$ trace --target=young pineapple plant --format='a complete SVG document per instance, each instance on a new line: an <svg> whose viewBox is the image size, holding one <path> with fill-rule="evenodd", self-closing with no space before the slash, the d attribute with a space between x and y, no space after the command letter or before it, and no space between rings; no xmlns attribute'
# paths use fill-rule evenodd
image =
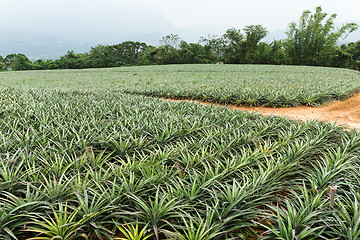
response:
<svg viewBox="0 0 360 240"><path fill-rule="evenodd" d="M254 239L258 238L301 239L337 238L356 239L358 235L358 206L360 135L357 131L343 131L340 125L314 121L304 123L274 116L266 117L220 107L181 102L165 102L161 100L137 95L125 94L124 90L154 96L161 93L165 96L198 99L205 97L210 101L222 101L228 103L239 100L243 105L248 98L257 103L280 106L297 104L309 94L303 88L295 92L285 90L283 83L297 85L308 69L300 67L294 72L285 66L279 68L283 73L278 86L276 80L277 75L269 75L268 81L261 77L255 66L227 66L215 69L210 66L193 66L199 73L196 82L191 82L194 75L182 67L171 65L172 71L157 65L158 75L142 90L142 82L135 88L132 84L133 70L151 79L153 72L147 68L105 69L114 82L122 73L129 77L121 90L108 90L106 80L99 88L96 70L78 75L77 71L59 71L71 78L88 82L87 88L72 89L77 83L58 75L47 86L55 89L47 89L40 83L32 89L8 88L1 89L0 99L7 99L1 106L0 131L0 237L7 239L169 239ZM330 208L329 186L337 186L333 204ZM263 84L263 89L253 94L251 81ZM170 85L174 70L184 78ZM269 84L278 87L282 90L274 88L269 98L265 98ZM345 91L356 80L349 76L351 84L339 91ZM28 74L53 74L53 72L28 72ZM263 70L275 70L274 66L264 66ZM194 87L191 91L180 90L185 86ZM160 81L163 86L161 91L155 87ZM310 90L327 88L318 81L319 87ZM339 87L335 82L331 87L335 89ZM215 73L208 78L210 69Z"/></svg>

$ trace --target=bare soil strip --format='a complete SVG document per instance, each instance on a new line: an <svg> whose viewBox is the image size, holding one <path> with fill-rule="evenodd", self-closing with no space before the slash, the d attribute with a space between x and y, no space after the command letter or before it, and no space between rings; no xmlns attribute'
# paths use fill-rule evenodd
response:
<svg viewBox="0 0 360 240"><path fill-rule="evenodd" d="M249 111L265 115L271 115L286 116L292 119L305 121L312 120L319 120L323 121L336 122L339 124L344 125L351 129L354 128L360 131L360 93L358 93L344 101L336 101L323 106L317 107L306 107L306 106L286 108L253 107L241 107L234 105L223 105L199 101L166 99L164 100L173 101L179 101L196 102L201 104L221 106L225 106L232 109L236 110Z"/></svg>

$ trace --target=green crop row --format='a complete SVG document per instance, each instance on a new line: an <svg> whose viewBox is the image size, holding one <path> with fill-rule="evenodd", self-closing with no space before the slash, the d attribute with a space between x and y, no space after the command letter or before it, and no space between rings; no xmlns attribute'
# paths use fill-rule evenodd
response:
<svg viewBox="0 0 360 240"><path fill-rule="evenodd" d="M315 121L303 123L273 116L268 117L216 107L185 103L164 102L158 99L123 94L121 90L20 90L3 88L0 95L0 239L110 239L120 237L124 239L253 239L358 239L360 235L359 215L360 185L360 134L356 131L343 131L341 126ZM329 186L337 185L333 207L329 197Z"/></svg>
<svg viewBox="0 0 360 240"><path fill-rule="evenodd" d="M334 100L345 99L360 89L360 77L359 72L353 70L319 67L295 66L246 65L170 65L166 66L148 66L105 69L42 71L8 72L0 73L0 86L28 89L36 88L57 89L104 89L117 90L133 94L180 99L191 99L228 104L246 105L251 106L290 107L302 105L314 106Z"/></svg>

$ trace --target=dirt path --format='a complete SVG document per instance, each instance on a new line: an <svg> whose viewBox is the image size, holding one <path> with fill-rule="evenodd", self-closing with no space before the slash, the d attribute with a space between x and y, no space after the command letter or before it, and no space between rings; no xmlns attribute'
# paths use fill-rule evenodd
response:
<svg viewBox="0 0 360 240"><path fill-rule="evenodd" d="M266 115L271 115L286 116L292 119L305 121L310 120L319 120L333 122L335 121L339 124L346 125L350 128L354 128L360 131L360 93L358 93L344 101L336 101L320 107L309 107L301 106L303 107L281 108L257 107L241 107L233 105L227 105L228 108L239 110L250 111L255 112ZM193 101L201 104L214 105L220 105L198 101ZM166 100L170 100L172 99L164 99ZM173 101L177 101L179 100L171 100Z"/></svg>

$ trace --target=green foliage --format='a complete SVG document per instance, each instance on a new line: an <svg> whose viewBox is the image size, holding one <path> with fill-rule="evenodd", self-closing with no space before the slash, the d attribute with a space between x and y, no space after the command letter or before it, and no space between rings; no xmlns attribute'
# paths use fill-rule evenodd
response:
<svg viewBox="0 0 360 240"><path fill-rule="evenodd" d="M157 97L169 97L177 99L193 99L226 104L248 105L253 106L286 107L303 105L314 106L334 100L343 99L358 91L360 84L360 75L355 71L343 69L312 67L306 67L259 65L183 65L161 66L144 66L123 68L97 69L78 71L67 70L55 71L10 72L3 72L2 86L12 86L26 89L30 88L67 89L75 88L86 89L98 89L100 78L102 88L118 90L129 93Z"/></svg>
<svg viewBox="0 0 360 240"><path fill-rule="evenodd" d="M270 239L284 239L288 240L297 239L318 239L324 231L325 226L320 223L328 216L327 210L324 206L325 204L321 194L317 194L309 193L305 186L299 190L301 194L298 192L293 192L293 198L290 200L286 200L283 207L279 207L269 206L272 211L270 214L274 221L274 226L272 223L268 226L264 226L273 234L266 237Z"/></svg>
<svg viewBox="0 0 360 240"><path fill-rule="evenodd" d="M50 69L50 61L46 61L39 59L32 63L33 66L32 67L33 70L46 70Z"/></svg>
<svg viewBox="0 0 360 240"><path fill-rule="evenodd" d="M313 121L305 123L272 116L268 117L216 107L183 102L167 102L139 95L185 99L195 99L226 104L280 106L316 105L335 99L342 99L359 90L360 78L358 72L343 69L306 67L244 65L176 65L103 69L15 72L1 72L0 121L0 239L191 239L195 240L220 239L357 239L360 235L359 193L360 181L360 133L354 130L345 131L335 124ZM353 67L358 63L359 42L338 47L334 45L339 38L356 27L350 24L332 33L334 15L324 22L326 16L319 7L315 14L305 12L299 27L293 23L290 38L310 41L306 51L315 55L311 59L295 41L292 49L299 50L299 63L288 51L289 42L274 41L270 44L259 42L268 32L260 25L244 27L244 36L239 29L229 29L223 37L210 36L197 44L182 42L176 34L164 37L163 46L155 47L136 42L126 42L117 45L93 47L89 53L78 54L71 51L56 61L37 61L31 64L25 55L16 53L0 59L2 68L15 70L102 67L143 64L200 63L223 61L229 62L284 63L303 64L300 60L319 65L327 56L329 65ZM334 208L329 207L328 185L337 185Z"/></svg>
<svg viewBox="0 0 360 240"><path fill-rule="evenodd" d="M360 220L359 197L359 193L353 195L355 196L348 195L344 197L343 202L340 209L339 209L334 213L334 217L331 223L330 227L334 232L333 236L340 236L344 239L349 240L356 239L360 238Z"/></svg>
<svg viewBox="0 0 360 240"><path fill-rule="evenodd" d="M39 219L34 219L30 224L35 226L28 227L27 231L36 233L40 234L40 236L29 238L29 240L42 239L54 239L69 240L78 239L79 237L83 237L87 239L86 233L83 233L81 228L83 224L87 219L96 214L95 212L90 215L84 215L80 221L74 221L78 213L78 210L74 210L71 212L67 212L70 210L65 202L65 207L62 203L58 204L58 210L51 206L52 212L50 216L46 217L40 216Z"/></svg>
<svg viewBox="0 0 360 240"><path fill-rule="evenodd" d="M272 46L265 43L261 43L262 47L259 47L260 40L266 36L268 32L265 28L260 25L249 25L251 26L246 26L243 30L245 34L244 36L241 32L241 30L233 28L226 31L226 32L223 36L222 43L223 41L223 48L222 48L224 56L223 56L226 63L260 63L264 61L266 54L263 47L270 48Z"/></svg>
<svg viewBox="0 0 360 240"><path fill-rule="evenodd" d="M0 71L6 70L5 67L6 67L5 64L4 59L0 54Z"/></svg>
<svg viewBox="0 0 360 240"><path fill-rule="evenodd" d="M199 45L200 43L203 47L207 58L208 59L212 62L218 62L223 60L221 55L222 55L223 50L224 46L223 38L215 35L208 35L208 37L201 37L199 41Z"/></svg>
<svg viewBox="0 0 360 240"><path fill-rule="evenodd" d="M171 48L177 49L179 46L181 41L180 37L177 34L173 35L175 34L171 34L169 35L168 35L164 37L160 40L160 44L164 46L167 46Z"/></svg>
<svg viewBox="0 0 360 240"><path fill-rule="evenodd" d="M270 239L279 238L291 239L295 236L305 239L346 237L350 239L358 236L358 206L360 134L356 131L343 131L340 126L316 121L301 123L284 118L260 116L252 113L239 112L220 107L207 106L191 103L166 102L151 98L126 94L120 91L103 89L91 90L22 89L3 88L1 93L2 111L0 121L1 136L0 140L1 154L0 237L7 239L113 239L117 238L200 239L244 239L266 237ZM328 184L338 184L334 209L329 209ZM22 72L7 72L1 74L19 74Z"/></svg>
<svg viewBox="0 0 360 240"><path fill-rule="evenodd" d="M9 240L18 239L18 237L21 233L17 230L27 224L26 220L27 220L28 216L24 213L22 213L21 209L27 205L12 206L14 205L8 204L4 205L4 203L0 205L0 235L1 239Z"/></svg>
<svg viewBox="0 0 360 240"><path fill-rule="evenodd" d="M166 195L164 195L157 190L155 196L154 201L145 201L134 195L130 195L130 197L135 203L136 208L134 211L138 210L138 213L136 214L141 221L149 224L152 229L157 240L159 239L159 234L162 230L162 227L171 221L174 221L178 216L177 210L179 207L179 203L174 199L168 200Z"/></svg>
<svg viewBox="0 0 360 240"><path fill-rule="evenodd" d="M337 45L339 40L344 40L348 34L358 29L358 25L354 23L349 23L336 30L334 24L336 13L327 18L328 14L323 12L321 7L317 7L315 13L311 14L310 10L304 11L298 24L291 22L287 34L288 38L284 40L275 40L271 43L260 42L269 32L261 25L251 25L244 27L242 31L234 28L228 29L222 36L208 35L208 37L201 37L198 43L188 43L184 41L176 34L170 34L162 38L158 47L153 46L140 42L127 41L114 45L100 45L91 48L89 52L81 53L75 53L69 50L65 55L54 61L50 60L37 60L32 63L24 54L10 54L4 59L0 58L0 70L31 70L60 69L105 68L124 66L178 64L213 63L244 64L275 64L282 65L287 64L298 65L325 66L360 69L360 59L358 43L350 43L341 47Z"/></svg>
<svg viewBox="0 0 360 240"><path fill-rule="evenodd" d="M23 54L19 54L21 53L17 54L10 54L6 56L3 60L3 68L11 70L16 70L14 71L21 70L31 70L32 68L32 64L30 60Z"/></svg>
<svg viewBox="0 0 360 240"><path fill-rule="evenodd" d="M146 225L141 229L140 230L138 224L134 225L126 225L126 227L121 226L117 226L118 230L125 236L121 238L116 238L114 239L125 240L145 240L151 237L154 234L147 234L145 233L147 229L147 225Z"/></svg>
<svg viewBox="0 0 360 240"><path fill-rule="evenodd" d="M263 26L259 25L249 25L251 26L246 26L244 29L246 42L250 49L252 48L252 49L256 47L260 40L266 36L268 32Z"/></svg>
<svg viewBox="0 0 360 240"><path fill-rule="evenodd" d="M223 232L219 231L219 227L215 225L209 227L209 223L205 220L201 219L194 220L193 218L189 218L187 219L183 217L183 221L184 225L183 229L179 230L175 232L169 231L167 233L171 238L168 239L185 240L206 240L215 239Z"/></svg>
<svg viewBox="0 0 360 240"><path fill-rule="evenodd" d="M86 67L97 67L95 68L104 67L116 67L124 65L138 65L143 54L147 51L149 47L144 43L128 41L115 45L109 45L105 46L103 45L99 45L95 47L92 47L86 59L89 62Z"/></svg>
<svg viewBox="0 0 360 240"><path fill-rule="evenodd" d="M334 66L334 60L337 56L336 51L336 44L338 40L345 37L350 33L358 29L358 25L351 23L346 24L339 29L335 31L334 20L336 17L336 13L327 18L328 14L323 12L321 7L317 7L315 13L311 14L311 10L304 11L298 24L292 22L289 26L289 31L287 32L288 38L285 44L286 50L288 55L291 60L291 64L300 65Z"/></svg>

